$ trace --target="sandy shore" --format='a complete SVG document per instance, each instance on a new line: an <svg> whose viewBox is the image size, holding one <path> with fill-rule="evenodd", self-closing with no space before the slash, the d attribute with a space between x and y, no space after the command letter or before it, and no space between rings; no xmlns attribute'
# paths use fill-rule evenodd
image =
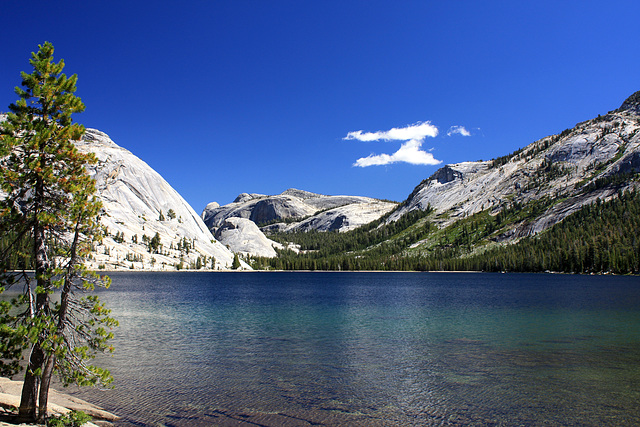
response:
<svg viewBox="0 0 640 427"><path fill-rule="evenodd" d="M50 415L57 415L64 414L72 410L82 411L92 417L94 421L84 425L89 427L94 426L110 426L112 421L116 421L119 417L102 409L97 406L78 398L67 395L51 389L49 395L49 403L48 410ZM22 381L14 381L8 378L0 377L0 414L8 416L19 406L22 386ZM14 427L17 425L5 422L0 419L0 427ZM20 424L26 426L29 424Z"/></svg>

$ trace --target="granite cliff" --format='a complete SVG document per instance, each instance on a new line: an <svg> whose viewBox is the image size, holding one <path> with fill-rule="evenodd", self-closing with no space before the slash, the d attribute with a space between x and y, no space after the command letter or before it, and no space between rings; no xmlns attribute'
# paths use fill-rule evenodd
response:
<svg viewBox="0 0 640 427"><path fill-rule="evenodd" d="M621 107L604 115L578 124L557 135L545 137L511 154L489 161L466 162L446 165L416 187L412 193L390 217L388 221L396 220L406 213L418 209L426 209L429 205L435 212L435 220L441 227L487 209L496 214L506 207L544 200L546 208L534 219L515 224L502 238L509 240L538 233L557 223L586 204L592 203L598 199L607 200L619 191L637 187L639 183L631 176L640 171L640 92L636 92L625 101Z"/></svg>
<svg viewBox="0 0 640 427"><path fill-rule="evenodd" d="M431 209L432 213L413 227L415 232L426 220L442 229L480 212L496 216L508 209L525 206L536 206L535 214L500 227L499 236L491 236L493 242L510 242L542 232L583 207L599 200L609 200L625 190L639 188L640 158L640 92L636 92L624 101L621 107L606 114L577 124L557 135L548 136L512 153L490 161L464 162L444 166L418 185L402 204L356 196L327 196L290 188L279 195L241 194L232 203L222 206L214 202L207 206L200 217L160 175L133 154L117 145L104 133L90 128L77 146L80 150L94 152L100 163L87 168L97 182L98 196L104 205L103 220L107 233L102 244L96 247L89 264L92 268L170 270L184 268L230 269L235 253L271 258L278 256L276 250L287 247L267 238L263 232L350 231L382 218L386 224L394 223L410 212ZM405 237L405 248L419 249L434 238L428 237L413 241Z"/></svg>
<svg viewBox="0 0 640 427"><path fill-rule="evenodd" d="M97 194L103 205L102 223L107 232L102 244L96 247L90 263L91 268L120 269L171 270L201 266L205 268L224 269L232 267L233 253L213 237L201 219L187 202L150 166L127 150L114 143L105 133L88 128L82 140L76 144L80 151L94 152L98 159L98 163L87 168L90 174L96 181ZM159 248L150 250L150 242L157 235L159 239Z"/></svg>
<svg viewBox="0 0 640 427"><path fill-rule="evenodd" d="M234 253L245 255L265 257L269 258L277 256L276 248L283 249L284 245L273 241L267 238L254 222L246 218L230 217L225 219L221 226L216 229L215 235L216 239L228 246Z"/></svg>
<svg viewBox="0 0 640 427"><path fill-rule="evenodd" d="M214 202L209 204L202 213L202 217L205 223L210 229L214 230L222 224L225 219L232 217L246 218L271 231L306 231L310 230L329 231L347 231L376 219L396 207L397 203L382 201L368 197L354 196L328 196L295 189L289 189L278 195L249 194L245 193L239 195L232 203L222 206Z"/></svg>
<svg viewBox="0 0 640 427"><path fill-rule="evenodd" d="M396 203L358 196L328 196L295 189L289 189L278 195L250 194L246 193L240 194L232 203L222 206L215 202L208 204L201 216L205 223L219 240L233 250L244 254L271 257L277 256L274 248L282 249L282 245L268 239L263 233L306 231L334 231L343 232L356 228L379 218L396 207Z"/></svg>

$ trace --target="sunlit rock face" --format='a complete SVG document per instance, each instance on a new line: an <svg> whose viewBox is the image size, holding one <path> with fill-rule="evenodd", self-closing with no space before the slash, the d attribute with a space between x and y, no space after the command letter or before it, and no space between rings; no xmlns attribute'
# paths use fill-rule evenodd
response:
<svg viewBox="0 0 640 427"><path fill-rule="evenodd" d="M284 223L276 223L263 228L268 231L277 231L292 232L317 230L318 231L332 231L345 232L354 229L378 219L389 212L397 206L398 204L378 201L353 203L320 212L300 221L288 224Z"/></svg>
<svg viewBox="0 0 640 427"><path fill-rule="evenodd" d="M290 189L278 195L271 196L244 193L238 196L234 202L220 207L216 202L207 205L202 215L207 226L214 231L223 224L226 219L234 217L249 219L265 230L272 231L307 231L311 230L326 231L348 231L379 218L396 207L396 203L358 196L327 196L294 189Z"/></svg>
<svg viewBox="0 0 640 427"><path fill-rule="evenodd" d="M104 214L101 220L107 231L106 238L95 249L91 261L92 267L110 269L134 269L171 270L196 267L222 269L230 268L233 261L233 253L214 238L202 220L182 197L152 168L129 151L115 144L105 133L88 128L82 140L76 144L80 151L95 153L99 163L88 167L89 174L96 180L98 198L102 201ZM157 233L160 238L160 247L157 253L150 253L148 243Z"/></svg>
<svg viewBox="0 0 640 427"><path fill-rule="evenodd" d="M289 189L278 195L270 196L259 194L242 193L232 203L222 206L215 202L209 203L201 215L204 221L218 239L230 247L232 251L255 256L276 257L275 248L283 248L279 244L268 239L263 232L326 231L344 232L378 219L396 207L396 203L358 196L327 196L296 189ZM288 249L297 250L294 246Z"/></svg>
<svg viewBox="0 0 640 427"><path fill-rule="evenodd" d="M224 220L223 224L218 228L215 235L216 239L228 247L235 253L246 255L265 257L271 258L277 256L275 248L283 248L283 245L268 239L256 225L253 221L245 218L231 217Z"/></svg>
<svg viewBox="0 0 640 427"><path fill-rule="evenodd" d="M395 220L407 212L417 209L425 209L429 206L435 210L437 222L443 226L478 212L489 209L495 215L504 207L546 198L557 200L536 218L517 225L504 239L510 240L537 233L560 221L583 206L599 199L606 200L618 191L638 187L637 181L624 178L624 174L640 172L640 92L636 92L623 103L622 107L603 116L577 124L574 128L566 130L560 134L541 139L497 162L490 161L468 162L446 165L418 185L402 206L389 217L389 221ZM616 179L616 186L600 184Z"/></svg>

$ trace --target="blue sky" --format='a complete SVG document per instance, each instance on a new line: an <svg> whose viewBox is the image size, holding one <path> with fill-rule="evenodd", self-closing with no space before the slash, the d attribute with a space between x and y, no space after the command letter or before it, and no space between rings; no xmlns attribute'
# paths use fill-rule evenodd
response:
<svg viewBox="0 0 640 427"><path fill-rule="evenodd" d="M3 1L0 17L0 112L17 99L12 89L20 83L19 71L29 71L29 54L45 41L54 43L56 58L65 58L65 73L79 75L78 92L87 109L74 120L109 134L116 143L132 151L160 173L199 213L210 200L228 204L241 192L276 194L291 187L327 194L363 195L400 201L407 197L416 185L444 164L494 158L618 107L628 95L640 89L640 1L616 1L315 1L285 0L182 1Z"/></svg>

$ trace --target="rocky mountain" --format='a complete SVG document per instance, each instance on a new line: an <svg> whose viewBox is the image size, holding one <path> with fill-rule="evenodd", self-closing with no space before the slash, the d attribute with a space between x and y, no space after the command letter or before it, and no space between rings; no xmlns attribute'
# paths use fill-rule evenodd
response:
<svg viewBox="0 0 640 427"><path fill-rule="evenodd" d="M451 224L458 220L488 209L494 214L514 204L525 205L534 201L544 201L538 204L544 207L536 218L516 224L503 238L508 240L538 233L557 223L583 206L592 203L598 199L607 200L620 190L638 186L638 181L629 178L631 174L640 172L640 92L636 92L624 102L620 108L591 120L579 123L574 127L559 134L543 138L509 155L490 161L466 162L444 166L419 185L397 211L390 216L389 221L396 220L406 213L418 209L434 208L436 220L441 227Z"/></svg>
<svg viewBox="0 0 640 427"><path fill-rule="evenodd" d="M222 243L235 252L270 258L275 269L285 265L295 268L373 268L391 261L403 269L402 258L420 261L420 256L453 256L437 254L472 254L489 248L496 243L514 242L548 229L582 208L599 200L611 200L625 191L640 187L640 91L624 101L621 107L606 114L578 124L557 135L548 136L510 154L490 161L464 162L445 166L419 184L401 205L364 197L348 196L328 196L292 189L273 196L243 193L228 205L209 204L202 214L203 223ZM303 250L298 256L290 252L286 254L286 263L277 256L276 248L282 248L287 239L280 236L281 244L268 239L262 231L311 231L341 231L340 236L332 232L323 243L321 236L309 238L301 237L292 240ZM111 175L120 176L125 169L112 161L109 167L99 167L98 182L108 183ZM145 203L155 206L154 215L168 212L168 204ZM138 185L140 199L154 194L152 189ZM117 208L109 206L107 211L116 212ZM194 216L182 211L181 217ZM121 211L138 209L126 206ZM358 235L345 232L356 230ZM464 250L456 250L462 243ZM109 194L102 188L100 194Z"/></svg>
<svg viewBox="0 0 640 427"><path fill-rule="evenodd" d="M224 220L221 226L216 229L215 238L226 245L229 249L236 253L247 256L256 256L270 258L277 256L276 249L283 249L287 248L297 252L297 247L292 245L286 246L267 238L254 222L245 218L231 217Z"/></svg>
<svg viewBox="0 0 640 427"><path fill-rule="evenodd" d="M404 225L390 234L387 242L364 237L346 236L343 243L333 237L324 243L303 237L292 239L304 251L322 249L335 262L347 248L360 248L352 255L357 258L369 253L401 253L403 246L411 254L431 254L456 247L469 232L463 220L482 213L485 219L473 219L473 225L482 224L483 231L476 233L473 245L470 238L465 238L465 251L483 250L495 243L513 242L546 230L582 208L599 200L607 201L624 192L639 187L638 174L640 170L640 91L624 101L621 107L606 114L578 124L557 135L548 136L510 154L490 161L464 162L444 166L417 186L405 201L399 205L369 199L344 196L323 196L297 190L288 190L279 195L243 194L227 206L209 205L202 214L206 224L214 231L229 217L245 218L261 224L263 231L291 231L328 230L349 231L390 214L384 221L388 225L403 219ZM417 215L414 226L406 220L408 212L429 211L429 216ZM294 261L288 258L287 265L302 267L317 266L318 262ZM359 245L368 240L375 242L370 251ZM441 232L426 232L435 225ZM282 244L289 240L285 237L278 237ZM327 248L329 241L335 250ZM275 262L273 266L286 264Z"/></svg>
<svg viewBox="0 0 640 427"><path fill-rule="evenodd" d="M240 194L232 203L222 206L215 202L208 204L201 216L205 223L219 240L235 252L266 257L276 257L275 248L282 248L281 244L268 239L263 232L283 232L316 230L321 231L348 231L379 218L396 207L396 203L382 201L366 197L354 196L327 196L296 189L289 189L278 195L250 194L246 193Z"/></svg>
<svg viewBox="0 0 640 427"><path fill-rule="evenodd" d="M387 216L346 233L328 233L273 235L282 243L299 244L299 253L283 252L276 258L261 261L261 268L309 270L394 270L555 271L585 273L636 273L640 272L640 184L640 91L631 96L616 110L581 123L556 135L546 137L512 153L490 161L464 162L444 166L417 186L405 201Z"/></svg>
<svg viewBox="0 0 640 427"><path fill-rule="evenodd" d="M495 243L514 242L548 229L593 202L610 200L640 186L640 92L635 92L616 110L578 124L557 135L548 136L510 154L490 161L464 162L445 166L419 184L404 202L399 204L358 196L328 196L292 189L277 195L241 194L229 205L209 204L200 217L163 178L130 152L118 146L104 133L89 128L78 146L80 150L94 152L100 161L88 169L97 182L98 194L104 205L103 223L108 235L94 253L91 262L93 268L123 268L169 270L193 267L231 268L235 253L268 258L271 268L333 269L354 268L407 268L406 259L424 269L429 257L439 262L447 257L465 256L489 249ZM288 231L338 231L342 233L289 234L293 239L275 236L281 243L268 239L263 232ZM286 248L295 249L279 256L275 250Z"/></svg>
<svg viewBox="0 0 640 427"><path fill-rule="evenodd" d="M231 251L215 239L201 219L183 198L152 168L129 151L115 144L105 133L88 128L82 140L76 144L80 151L95 153L99 163L88 168L97 185L97 194L103 204L104 212L102 223L106 226L107 234L101 245L97 246L90 263L92 268L119 269L171 270L194 267L225 269L231 267L234 255Z"/></svg>
<svg viewBox="0 0 640 427"><path fill-rule="evenodd" d="M397 207L397 203L384 202L377 200L365 201L347 204L332 209L320 211L316 214L302 220L291 223L277 223L263 227L263 230L270 232L278 231L285 232L305 232L313 230L322 231L334 231L345 232L369 223L381 217Z"/></svg>
<svg viewBox="0 0 640 427"><path fill-rule="evenodd" d="M358 196L327 196L295 189L289 189L278 195L269 196L261 194L240 194L232 203L222 206L214 202L208 205L202 214L205 223L210 229L214 230L230 217L246 218L271 231L307 231L311 230L328 231L347 231L378 218L396 207L396 203Z"/></svg>
<svg viewBox="0 0 640 427"><path fill-rule="evenodd" d="M129 151L117 145L103 132L88 128L81 141L75 143L81 152L94 152L99 163L87 167L89 174L96 180L97 194L103 205L101 222L105 226L106 234L101 244L96 247L87 264L91 269L124 269L173 270L185 268L231 269L234 255L230 250L215 239L201 219L182 197L155 171L147 164ZM241 261L242 268L251 269L248 265ZM5 114L0 114L0 122L6 119Z"/></svg>

